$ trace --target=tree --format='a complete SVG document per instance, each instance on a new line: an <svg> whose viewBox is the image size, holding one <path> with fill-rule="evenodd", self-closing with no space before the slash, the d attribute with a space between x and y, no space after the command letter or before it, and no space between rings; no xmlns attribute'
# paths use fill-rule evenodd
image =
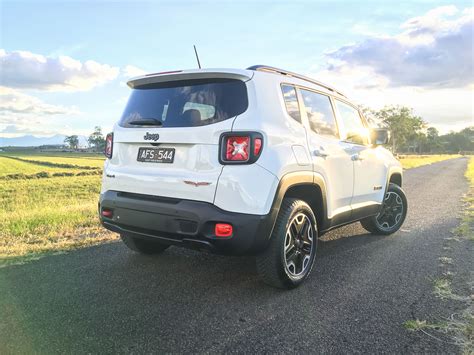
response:
<svg viewBox="0 0 474 355"><path fill-rule="evenodd" d="M444 146L444 150L448 152L455 153L466 151L470 152L474 151L474 127L469 127L464 129L459 132L451 132L447 134L440 137L440 141Z"/></svg>
<svg viewBox="0 0 474 355"><path fill-rule="evenodd" d="M392 137L392 146L393 152L396 152L402 148L409 149L420 149L419 143L421 131L425 127L426 123L419 117L415 116L410 108L401 106L387 106L380 110L373 112L374 117L391 131Z"/></svg>
<svg viewBox="0 0 474 355"><path fill-rule="evenodd" d="M102 133L101 127L100 126L96 126L93 133L89 136L88 141L89 145L94 148L95 151L103 151L105 147L105 139Z"/></svg>
<svg viewBox="0 0 474 355"><path fill-rule="evenodd" d="M438 151L442 149L442 146L439 135L439 131L434 127L430 127L427 129L426 138L426 151L430 152L431 153Z"/></svg>
<svg viewBox="0 0 474 355"><path fill-rule="evenodd" d="M428 128L427 129L427 138L431 141L432 141L436 140L439 136L439 131L434 127L430 127Z"/></svg>
<svg viewBox="0 0 474 355"><path fill-rule="evenodd" d="M71 149L78 149L79 141L79 139L77 135L70 135L72 136L67 136L64 140L65 143L68 144Z"/></svg>

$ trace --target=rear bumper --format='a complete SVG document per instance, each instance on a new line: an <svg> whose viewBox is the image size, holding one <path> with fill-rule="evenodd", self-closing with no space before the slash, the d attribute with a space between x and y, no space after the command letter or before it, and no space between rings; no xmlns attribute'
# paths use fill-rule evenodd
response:
<svg viewBox="0 0 474 355"><path fill-rule="evenodd" d="M210 203L187 200L174 199L154 196L113 191L107 191L100 196L99 213L102 225L109 230L119 233L126 233L140 238L157 240L163 243L210 251L216 253L230 255L245 255L257 253L265 248L273 226L272 214L264 215L257 215L229 212L223 210ZM214 236L214 228L216 223L229 223L234 227L232 236L223 238ZM104 208L113 210L113 218L103 217L100 212Z"/></svg>

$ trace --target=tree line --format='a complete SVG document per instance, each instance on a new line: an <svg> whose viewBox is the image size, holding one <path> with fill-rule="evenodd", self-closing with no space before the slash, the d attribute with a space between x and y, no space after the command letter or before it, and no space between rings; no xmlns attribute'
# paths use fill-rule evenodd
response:
<svg viewBox="0 0 474 355"><path fill-rule="evenodd" d="M362 108L364 115L368 120L371 125L388 128L391 133L391 140L390 144L391 150L395 153L451 153L474 152L474 126L467 127L458 132L451 131L450 133L440 135L439 131L434 127L430 127L422 118L413 114L413 110L407 107L401 106L387 106L379 110L373 110L366 108Z"/></svg>
<svg viewBox="0 0 474 355"><path fill-rule="evenodd" d="M385 127L389 129L391 133L391 141L389 146L394 153L447 153L474 152L474 125L466 128L458 132L451 132L446 134L440 135L438 130L434 127L430 127L422 118L413 114L413 110L407 107L401 106L387 106L379 110L374 110L362 107L362 112L369 122L371 126ZM105 139L101 127L96 126L88 138L89 147L94 151L101 152L105 149ZM79 145L79 139L77 135L66 136L64 142L72 149L77 150Z"/></svg>
<svg viewBox="0 0 474 355"><path fill-rule="evenodd" d="M103 134L100 126L96 126L93 131L89 136L87 140L89 146L93 151L98 152L103 152L105 148L105 138ZM78 135L65 136L64 142L70 149L77 150L79 147L79 139Z"/></svg>

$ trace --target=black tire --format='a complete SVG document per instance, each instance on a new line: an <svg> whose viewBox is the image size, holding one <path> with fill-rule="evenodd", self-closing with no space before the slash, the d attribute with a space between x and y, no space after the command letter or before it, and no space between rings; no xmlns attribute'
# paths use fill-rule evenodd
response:
<svg viewBox="0 0 474 355"><path fill-rule="evenodd" d="M138 253L151 255L152 254L157 254L161 253L167 249L170 245L163 244L156 241L149 240L138 238L124 234L120 234L121 238L124 244L130 249Z"/></svg>
<svg viewBox="0 0 474 355"><path fill-rule="evenodd" d="M285 198L282 203L268 246L265 251L258 255L256 259L258 273L262 280L267 284L278 288L291 289L297 287L307 279L310 274L314 264L317 247L318 237L318 232L316 219L313 212L307 203L301 200L290 198ZM288 239L287 232L289 233Z"/></svg>
<svg viewBox="0 0 474 355"><path fill-rule="evenodd" d="M360 221L362 226L368 231L373 234L380 235L387 235L392 234L399 230L403 224L407 214L408 206L406 195L402 189L397 184L390 183L383 201L381 212L377 215L366 218Z"/></svg>

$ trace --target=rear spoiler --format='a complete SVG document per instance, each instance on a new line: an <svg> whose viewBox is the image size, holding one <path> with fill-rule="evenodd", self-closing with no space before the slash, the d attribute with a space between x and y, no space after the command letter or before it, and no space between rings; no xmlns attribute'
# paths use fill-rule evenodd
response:
<svg viewBox="0 0 474 355"><path fill-rule="evenodd" d="M150 84L165 82L184 80L197 79L222 78L235 79L246 81L250 80L255 73L251 70L229 69L198 69L194 70L173 71L149 74L131 79L126 83L130 88L134 88L145 85Z"/></svg>

